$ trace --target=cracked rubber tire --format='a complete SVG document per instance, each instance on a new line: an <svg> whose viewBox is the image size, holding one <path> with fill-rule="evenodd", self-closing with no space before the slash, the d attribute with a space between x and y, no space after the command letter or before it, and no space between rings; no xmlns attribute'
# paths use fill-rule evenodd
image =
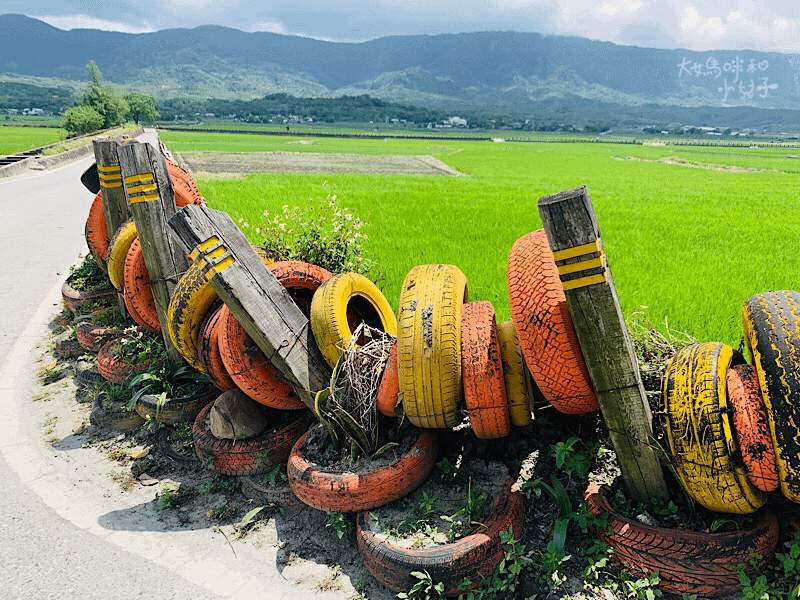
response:
<svg viewBox="0 0 800 600"><path fill-rule="evenodd" d="M299 439L292 450L287 463L287 473L291 489L301 501L314 508L331 512L356 512L384 505L409 494L425 480L434 467L438 452L438 445L435 432L421 429L419 437L413 446L392 464L364 473L336 472L325 469L309 461L303 454L305 435Z"/></svg>
<svg viewBox="0 0 800 600"><path fill-rule="evenodd" d="M97 368L100 373L107 381L117 384L125 384L137 374L148 369L151 363L146 362L130 364L116 358L112 350L112 346L121 338L117 338L108 341L99 350L97 356Z"/></svg>
<svg viewBox="0 0 800 600"><path fill-rule="evenodd" d="M402 286L399 304L399 322L397 344L399 384L405 415L413 425L426 428L442 428L453 427L459 422L462 385L461 368L461 325L463 304L468 301L467 279L456 265L416 265L407 275Z"/></svg>
<svg viewBox="0 0 800 600"><path fill-rule="evenodd" d="M507 274L512 319L525 360L538 387L546 399L558 410L565 413L576 414L597 410L599 406L574 328L556 265L544 230L538 230L517 239L510 253Z"/></svg>
<svg viewBox="0 0 800 600"><path fill-rule="evenodd" d="M85 230L85 236L88 248L98 264L104 272L107 272L107 260L109 249L109 242L104 210L102 195L102 190L96 194L92 204L87 219Z"/></svg>
<svg viewBox="0 0 800 600"><path fill-rule="evenodd" d="M126 307L132 318L141 326L151 332L160 332L161 328L149 277L140 242L138 236L132 243L126 256L124 272L123 294Z"/></svg>
<svg viewBox="0 0 800 600"><path fill-rule="evenodd" d="M411 549L401 547L387 540L385 535L371 530L371 518L368 511L359 512L356 519L356 530L357 543L366 567L379 582L395 592L407 592L418 580L410 574L415 571L426 571L434 582L444 582L446 596L456 596L467 593L457 589L466 577L476 586L482 577L491 575L505 554L500 541L500 533L511 528L516 539L521 536L524 523L524 508L521 494L509 477L504 483L481 527L469 535L455 542L425 549Z"/></svg>
<svg viewBox="0 0 800 600"><path fill-rule="evenodd" d="M179 280L172 292L167 312L168 316L167 328L173 345L188 363L201 372L207 372L199 356L197 343L201 325L212 304L218 299L218 295L206 277L202 263L193 263Z"/></svg>
<svg viewBox="0 0 800 600"><path fill-rule="evenodd" d="M206 405L197 416L193 424L192 433L196 453L201 462L208 462L213 470L225 475L241 476L267 473L277 465L286 461L296 441L306 430L311 422L308 412L294 413L295 417L287 424L269 429L260 435L250 439L240 440L218 439L211 432L207 422L210 411L214 402ZM275 422L279 421L282 416L275 411Z"/></svg>
<svg viewBox="0 0 800 600"><path fill-rule="evenodd" d="M375 403L378 411L385 416L394 417L396 408L398 403L399 387L399 383L397 367L397 345L395 341L388 355L376 397Z"/></svg>
<svg viewBox="0 0 800 600"><path fill-rule="evenodd" d="M766 507L755 516L752 529L720 533L693 532L649 526L615 512L604 496L598 484L592 482L586 491L585 498L592 513L599 517L607 516L608 528L597 528L592 531L595 538L609 544L613 550L612 559L620 564L634 577L641 577L644 572L658 571L660 579L659 588L672 594L708 597L741 593L741 584L737 575L737 565L748 565L747 571L752 574L754 568L750 567L751 551L766 557L774 551L778 540L779 528L777 518Z"/></svg>
<svg viewBox="0 0 800 600"><path fill-rule="evenodd" d="M718 342L686 346L676 353L667 365L664 377L663 392L666 415L666 431L676 470L688 494L705 507L716 512L746 514L754 512L766 502L767 495L755 487L749 480L734 436L727 395L726 375L733 359L733 348Z"/></svg>
<svg viewBox="0 0 800 600"><path fill-rule="evenodd" d="M476 436L481 439L495 439L508 436L510 429L510 419L503 372L503 365L497 333L495 310L488 301L463 304L461 331L461 354L463 391L470 424Z"/></svg>
<svg viewBox="0 0 800 600"><path fill-rule="evenodd" d="M749 365L743 364L732 367L727 374L727 384L729 400L733 410L733 419L734 429L750 481L759 489L765 492L770 492L780 487L775 460L775 456L766 409L760 392L756 369Z"/></svg>
<svg viewBox="0 0 800 600"><path fill-rule="evenodd" d="M335 275L327 280L315 291L311 306L311 326L318 348L329 365L334 368L351 340L354 331L362 321L371 327L387 333L393 336L397 336L397 320L386 298L373 282L358 273L345 273Z"/></svg>
<svg viewBox="0 0 800 600"><path fill-rule="evenodd" d="M227 373L219 349L218 334L219 320L222 304L212 311L206 317L200 328L197 345L199 358L204 368L205 373L215 387L222 391L235 389L237 386Z"/></svg>
<svg viewBox="0 0 800 600"><path fill-rule="evenodd" d="M778 474L783 494L793 502L800 503L800 424L800 312L800 292L783 290L760 294L747 299L742 309L745 337L752 364L756 369L763 399L766 406Z"/></svg>
<svg viewBox="0 0 800 600"><path fill-rule="evenodd" d="M159 406L159 396L148 394L143 395L136 401L135 410L139 415L156 423L167 425L173 425L186 422L192 422L203 408L218 397L219 392L216 388L208 386L209 388L190 395L179 396L165 399L163 406Z"/></svg>

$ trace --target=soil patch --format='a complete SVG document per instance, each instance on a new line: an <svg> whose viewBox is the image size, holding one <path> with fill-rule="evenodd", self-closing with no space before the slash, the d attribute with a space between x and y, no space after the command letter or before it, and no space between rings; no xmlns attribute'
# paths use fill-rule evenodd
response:
<svg viewBox="0 0 800 600"><path fill-rule="evenodd" d="M255 152L249 153L190 152L181 154L179 159L197 176L212 176L229 177L233 175L247 175L257 173L308 173L331 174L341 173L362 174L462 176L462 174L432 156L379 155L335 154L304 152Z"/></svg>
<svg viewBox="0 0 800 600"><path fill-rule="evenodd" d="M724 165L694 162L678 157L666 157L656 160L650 160L632 156L624 157L615 157L611 156L612 160L627 161L632 161L668 164L707 170L712 170L724 172L759 173L780 173L783 171L751 168L729 165Z"/></svg>

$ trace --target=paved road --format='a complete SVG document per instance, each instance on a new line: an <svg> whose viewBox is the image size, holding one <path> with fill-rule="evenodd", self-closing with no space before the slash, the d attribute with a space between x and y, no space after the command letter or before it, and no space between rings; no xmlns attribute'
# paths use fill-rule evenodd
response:
<svg viewBox="0 0 800 600"><path fill-rule="evenodd" d="M80 183L79 176L94 160L87 158L57 169L0 179L0 250L5 277L0 294L0 436L0 599L106 600L110 597L122 599L263 599L343 598L294 585L274 568L276 549L240 549L236 558L220 535L204 528L194 531L163 531L140 516L152 498L130 493L121 496L102 470L102 456L81 448L59 451L43 440L42 417L46 402L32 403L38 347L48 335L47 324L60 305L60 286L80 253L86 251L83 238L84 224L93 196Z"/></svg>
<svg viewBox="0 0 800 600"><path fill-rule="evenodd" d="M0 254L3 258L5 284L0 287L0 374L0 392L7 407L11 396L31 399L31 380L15 368L20 365L29 376L36 370L27 334L38 328L29 325L53 314L58 303L58 288L81 251L85 249L82 232L93 195L80 184L79 176L94 160L85 159L51 171L32 171L24 175L0 180ZM0 527L4 538L0 546L0 597L7 599L107 599L111 590L116 598L169 598L216 599L221 597L192 584L168 570L102 539L62 518L22 481L4 457L0 460ZM27 351L27 356L10 355Z"/></svg>

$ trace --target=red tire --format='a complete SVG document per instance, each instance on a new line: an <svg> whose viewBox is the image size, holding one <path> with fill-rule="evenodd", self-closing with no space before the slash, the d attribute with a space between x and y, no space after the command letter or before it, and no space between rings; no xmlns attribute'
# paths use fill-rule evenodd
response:
<svg viewBox="0 0 800 600"><path fill-rule="evenodd" d="M741 592L741 585L737 576L737 565L750 565L752 551L766 557L774 551L778 540L779 528L776 517L766 508L756 514L754 527L748 530L719 533L694 532L648 526L615 512L602 494L598 483L591 483L586 491L585 498L592 513L600 517L607 516L608 528L592 530L594 537L610 545L613 550L612 559L622 565L632 576L639 577L646 572L658 571L660 579L659 587L663 590L676 594L710 597Z"/></svg>
<svg viewBox="0 0 800 600"><path fill-rule="evenodd" d="M87 317L78 320L75 325L75 329L77 340L81 347L92 352L98 352L101 346L110 339L123 335L123 330L104 327L96 325L92 322L91 317Z"/></svg>
<svg viewBox="0 0 800 600"><path fill-rule="evenodd" d="M285 462L295 442L307 429L311 421L308 413L292 413L292 420L287 424L272 427L257 437L245 440L218 439L211 432L207 422L213 401L200 411L193 424L192 433L196 454L202 462L209 462L212 469L222 474L240 476L267 473L278 464ZM274 422L280 423L283 417L278 411L274 411Z"/></svg>
<svg viewBox="0 0 800 600"><path fill-rule="evenodd" d="M538 230L522 237L515 242L510 253L507 276L512 319L526 363L537 385L545 397L555 408L564 413L577 414L597 410L599 406L571 319L561 281L544 230Z"/></svg>
<svg viewBox="0 0 800 600"><path fill-rule="evenodd" d="M197 343L198 357L204 368L205 373L215 387L222 391L235 389L236 385L227 372L219 350L218 336L220 315L222 306L220 305L215 309L211 310L201 325Z"/></svg>
<svg viewBox="0 0 800 600"><path fill-rule="evenodd" d="M107 381L117 384L122 384L126 383L138 373L147 370L150 366L151 362L133 363L127 363L117 358L112 351L114 345L118 342L120 338L107 341L99 350L97 356L97 368L100 373Z"/></svg>
<svg viewBox="0 0 800 600"><path fill-rule="evenodd" d="M462 311L461 334L461 364L463 392L471 426L476 436L482 439L493 439L505 437L510 433L510 417L503 373L503 366L497 332L495 312L490 302L483 301L464 304Z"/></svg>
<svg viewBox="0 0 800 600"><path fill-rule="evenodd" d="M399 384L397 365L397 346L394 342L390 351L376 397L376 407L380 413L391 417L395 416L395 408L398 404Z"/></svg>
<svg viewBox="0 0 800 600"><path fill-rule="evenodd" d="M366 473L334 472L326 470L310 462L303 456L303 446L305 435L298 440L291 452L287 465L287 473L292 490L299 499L309 506L331 512L356 512L387 504L410 493L426 479L435 465L438 452L437 436L430 430L420 430L419 438L411 448L392 464Z"/></svg>
<svg viewBox="0 0 800 600"><path fill-rule="evenodd" d="M160 323L152 291L150 279L144 259L140 242L137 237L130 247L125 262L123 294L126 306L131 316L139 325L152 332L157 332L161 330Z"/></svg>
<svg viewBox="0 0 800 600"><path fill-rule="evenodd" d="M446 596L457 596L466 592L458 589L466 577L477 587L482 577L489 577L505 554L500 539L500 532L512 529L515 538L519 539L524 525L524 507L519 489L507 478L481 528L456 542L426 549L407 549L394 544L370 528L371 517L368 511L359 512L356 519L357 543L366 567L379 582L395 592L406 592L418 581L410 574L415 571L426 571L434 582L444 582Z"/></svg>
<svg viewBox="0 0 800 600"><path fill-rule="evenodd" d="M733 425L749 480L758 489L765 492L770 492L778 488L780 484L775 461L775 455L766 408L761 395L756 368L743 364L731 367L727 373L728 399L733 409Z"/></svg>

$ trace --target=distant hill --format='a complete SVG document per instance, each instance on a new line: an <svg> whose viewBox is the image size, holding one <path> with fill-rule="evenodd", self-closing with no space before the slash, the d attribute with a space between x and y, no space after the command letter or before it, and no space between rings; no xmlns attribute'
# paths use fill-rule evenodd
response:
<svg viewBox="0 0 800 600"><path fill-rule="evenodd" d="M534 33L486 32L424 36L392 36L361 43L337 43L269 33L247 33L231 28L211 26L136 34L87 30L63 31L32 18L9 14L0 16L0 73L73 80L86 80L85 63L94 59L109 82L146 91L160 99L187 97L252 99L279 92L301 97L327 97L365 94L386 100L431 107L509 107L518 112L555 103L580 110L593 105L625 114L645 114L668 107L723 109L729 107L800 110L800 55L726 50L703 52L632 47L574 37L547 36Z"/></svg>

